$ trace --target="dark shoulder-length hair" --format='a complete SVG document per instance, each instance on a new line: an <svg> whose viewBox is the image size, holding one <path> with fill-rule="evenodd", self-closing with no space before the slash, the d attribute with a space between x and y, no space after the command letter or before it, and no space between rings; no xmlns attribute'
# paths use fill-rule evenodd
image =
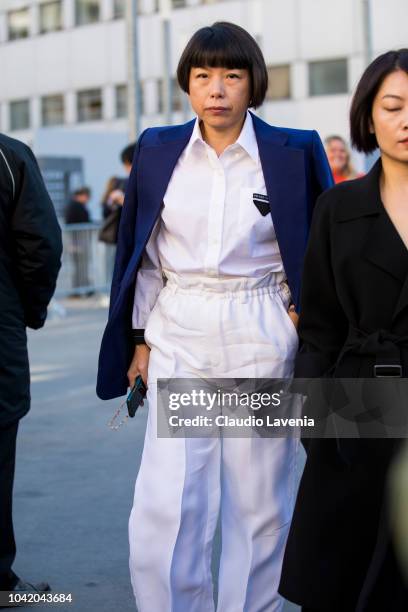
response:
<svg viewBox="0 0 408 612"><path fill-rule="evenodd" d="M235 24L227 22L217 22L210 26L201 28L192 36L180 58L177 70L178 83L184 92L189 93L189 80L191 68L216 67L224 67L230 69L247 69L250 75L251 89L249 107L258 108L264 101L268 85L268 73L262 52L254 38L243 28Z"/></svg>
<svg viewBox="0 0 408 612"><path fill-rule="evenodd" d="M408 49L404 48L396 51L390 51L383 54L378 57L367 67L358 84L352 102L350 112L350 129L351 141L354 147L360 152L369 153L373 152L378 146L376 136L370 130L371 124L372 110L374 99L384 79L391 73L397 70L402 70L408 73Z"/></svg>

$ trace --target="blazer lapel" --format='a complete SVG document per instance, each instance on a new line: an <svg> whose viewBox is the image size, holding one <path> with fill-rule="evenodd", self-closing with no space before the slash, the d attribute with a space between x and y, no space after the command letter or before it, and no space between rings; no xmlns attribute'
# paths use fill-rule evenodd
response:
<svg viewBox="0 0 408 612"><path fill-rule="evenodd" d="M297 277L302 265L307 236L308 225L306 199L306 176L304 154L303 150L285 146L288 136L283 132L265 123L252 114L258 145L259 153L269 200L272 218L286 274L291 287L297 286Z"/></svg>
<svg viewBox="0 0 408 612"><path fill-rule="evenodd" d="M372 263L387 273L395 279L401 287L401 292L399 296L393 316L393 320L408 304L408 251L388 215L384 209L373 222L372 226L363 249L363 256Z"/></svg>
<svg viewBox="0 0 408 612"><path fill-rule="evenodd" d="M401 291L394 310L393 319L408 305L408 251L404 243L385 210L374 221L363 250L363 255L375 265L393 277L401 286Z"/></svg>
<svg viewBox="0 0 408 612"><path fill-rule="evenodd" d="M393 321L408 305L408 274L407 274L395 309L393 316Z"/></svg>
<svg viewBox="0 0 408 612"><path fill-rule="evenodd" d="M385 210L376 216L371 222L371 226L366 239L362 252L364 258L373 264L392 276L401 283L404 283L408 268L408 258L406 252L407 250L387 214Z"/></svg>
<svg viewBox="0 0 408 612"><path fill-rule="evenodd" d="M135 242L136 247L132 255L122 282L122 287L126 287L135 274L138 261L158 217L169 181L179 158L190 138L194 124L194 120L182 126L165 130L159 134L161 142L157 145L143 147L139 159L138 177L140 177L137 187L138 195L138 205L136 219Z"/></svg>
<svg viewBox="0 0 408 612"><path fill-rule="evenodd" d="M146 147L140 161L140 175L142 178L138 187L138 200L141 205L138 206L135 241L138 244L145 241L146 234L149 234L159 214L163 201L164 196L172 174L179 158L181 154L188 142L189 138L174 142L164 143L159 146Z"/></svg>

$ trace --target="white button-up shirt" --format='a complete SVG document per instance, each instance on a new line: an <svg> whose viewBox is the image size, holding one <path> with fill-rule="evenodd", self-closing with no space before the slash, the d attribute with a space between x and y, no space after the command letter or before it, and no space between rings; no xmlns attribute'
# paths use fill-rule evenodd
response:
<svg viewBox="0 0 408 612"><path fill-rule="evenodd" d="M203 139L197 118L189 142L178 160L165 194L162 211L149 239L137 274L132 323L134 329L145 328L147 320L163 284L166 271L193 278L205 276L222 278L261 277L272 272L279 273L278 283L285 278L282 261L273 226L254 128L251 116L248 112L238 140L224 150L220 156Z"/></svg>

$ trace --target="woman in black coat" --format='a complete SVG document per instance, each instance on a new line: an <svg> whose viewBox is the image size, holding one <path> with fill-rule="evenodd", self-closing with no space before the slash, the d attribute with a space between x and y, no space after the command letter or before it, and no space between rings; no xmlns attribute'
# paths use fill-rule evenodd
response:
<svg viewBox="0 0 408 612"><path fill-rule="evenodd" d="M368 153L380 148L380 158L366 177L340 184L320 196L314 215L304 270L299 331L302 346L297 358L296 377L372 378L382 376L408 377L408 48L380 56L366 69L356 90L351 109L351 132L353 144L361 151ZM281 594L302 606L304 612L407 612L408 596L394 552L388 518L387 497L387 472L400 443L398 439L316 439L308 440L306 464L299 491L286 550L280 589Z"/></svg>

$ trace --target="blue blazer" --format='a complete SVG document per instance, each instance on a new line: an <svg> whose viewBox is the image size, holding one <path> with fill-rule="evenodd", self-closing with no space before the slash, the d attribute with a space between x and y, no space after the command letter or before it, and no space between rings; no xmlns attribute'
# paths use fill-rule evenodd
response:
<svg viewBox="0 0 408 612"><path fill-rule="evenodd" d="M134 344L131 333L135 280L143 251L156 221L160 214L164 196L177 161L189 141L194 124L193 120L183 125L151 128L144 131L138 141L134 157L119 229L117 253L112 284L109 317L103 337L100 351L97 386L97 394L103 400L125 395L128 386L127 371L134 352ZM302 265L315 201L321 192L332 186L333 180L322 143L316 131L301 130L273 127L251 113L253 121L274 226L286 274L294 302L298 305Z"/></svg>

